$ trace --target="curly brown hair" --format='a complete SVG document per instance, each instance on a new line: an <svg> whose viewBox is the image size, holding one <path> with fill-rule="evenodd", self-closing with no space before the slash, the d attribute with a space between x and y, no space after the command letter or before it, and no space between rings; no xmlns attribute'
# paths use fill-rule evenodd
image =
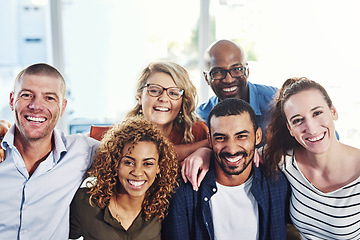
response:
<svg viewBox="0 0 360 240"><path fill-rule="evenodd" d="M179 167L173 147L173 145L157 128L153 123L141 118L130 118L120 123L115 125L105 134L94 160L93 164L89 172L90 176L95 177L96 181L88 181L87 184L90 184L90 197L89 201L92 206L95 204L101 208L107 207L113 194L116 194L120 186L118 175L118 171L122 155L122 150L127 143L135 143L143 141L152 142L156 145L159 155L159 164L160 172L151 186L147 191L142 206L142 212L144 220L148 220L156 217L161 221L166 215L170 197L177 185L179 172Z"/></svg>
<svg viewBox="0 0 360 240"><path fill-rule="evenodd" d="M287 122L286 117L284 111L284 105L287 100L292 96L302 91L310 89L315 89L321 92L328 106L330 107L332 106L332 102L327 92L320 84L305 77L301 77L299 78L296 77L287 79L283 84L282 87L279 91L279 94L272 109L272 117L266 129L266 141L267 145L265 146L264 155L264 162L265 168L270 175L272 170L278 171L278 166L284 156L288 155L289 151L300 145L295 138L291 136L287 127Z"/></svg>

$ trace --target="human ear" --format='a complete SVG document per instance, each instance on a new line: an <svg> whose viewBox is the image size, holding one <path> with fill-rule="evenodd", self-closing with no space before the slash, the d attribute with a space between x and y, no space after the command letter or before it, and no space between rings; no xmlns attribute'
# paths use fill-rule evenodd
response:
<svg viewBox="0 0 360 240"><path fill-rule="evenodd" d="M160 172L160 165L158 163L157 168L156 174L159 174Z"/></svg>
<svg viewBox="0 0 360 240"><path fill-rule="evenodd" d="M287 121L286 124L286 125L289 132L291 136L294 136L291 128L289 124L288 123Z"/></svg>
<svg viewBox="0 0 360 240"><path fill-rule="evenodd" d="M335 107L333 106L330 108L333 119L333 120L337 120L338 118L338 113Z"/></svg>
<svg viewBox="0 0 360 240"><path fill-rule="evenodd" d="M261 144L260 143L262 139L262 131L260 127L259 126L255 133L255 145Z"/></svg>
<svg viewBox="0 0 360 240"><path fill-rule="evenodd" d="M203 73L205 80L206 81L208 85L210 85L210 81L208 79L208 73L205 71L203 71Z"/></svg>
<svg viewBox="0 0 360 240"><path fill-rule="evenodd" d="M212 149L212 144L211 137L211 133L209 130L207 133L207 137L210 148Z"/></svg>
<svg viewBox="0 0 360 240"><path fill-rule="evenodd" d="M137 100L139 105L141 106L142 104L142 94L141 94L137 96Z"/></svg>
<svg viewBox="0 0 360 240"><path fill-rule="evenodd" d="M11 92L10 94L9 105L12 111L14 111L14 92Z"/></svg>
<svg viewBox="0 0 360 240"><path fill-rule="evenodd" d="M60 115L61 117L64 113L67 105L67 99L63 99L62 107L61 111L61 115Z"/></svg>

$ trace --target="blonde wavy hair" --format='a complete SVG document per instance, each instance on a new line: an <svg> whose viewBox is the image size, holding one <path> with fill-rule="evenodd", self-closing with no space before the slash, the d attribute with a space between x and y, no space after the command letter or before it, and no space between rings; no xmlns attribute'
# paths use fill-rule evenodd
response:
<svg viewBox="0 0 360 240"><path fill-rule="evenodd" d="M118 177L118 171L122 157L122 150L127 143L135 143L143 141L152 142L156 145L159 155L159 164L160 172L151 186L147 191L142 206L142 211L143 217L146 221L155 217L162 221L166 215L170 197L176 187L179 173L179 167L176 155L173 149L173 145L161 132L153 123L141 118L130 118L119 124L115 125L105 134L94 160L92 167L89 171L89 175L96 178L95 182L88 181L87 183L90 188L89 192L90 196L89 203L93 206L95 204L101 208L106 207L109 203L112 196L117 193L117 189L121 186Z"/></svg>
<svg viewBox="0 0 360 240"><path fill-rule="evenodd" d="M143 88L147 81L150 76L155 73L164 73L168 74L179 88L184 89L184 94L182 98L182 104L181 109L183 114L183 118L180 124L178 120L180 116L178 116L174 121L174 126L180 129L183 128L184 130L184 143L192 143L195 139L192 133L192 127L199 119L196 114L195 111L198 100L197 90L190 79L189 75L186 69L178 64L173 62L165 61L157 61L149 64L142 72L138 80L137 87L136 97L137 103L135 107L128 113L126 117L131 117L138 116L141 106L139 103L139 98L143 92L147 90Z"/></svg>

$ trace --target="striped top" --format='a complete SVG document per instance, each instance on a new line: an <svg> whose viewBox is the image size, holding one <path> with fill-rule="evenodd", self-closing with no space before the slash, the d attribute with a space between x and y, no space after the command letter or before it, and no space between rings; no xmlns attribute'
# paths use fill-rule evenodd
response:
<svg viewBox="0 0 360 240"><path fill-rule="evenodd" d="M332 192L324 193L318 189L307 180L298 168L294 155L292 156L286 156L284 164L281 167L291 185L292 193L290 203L290 213L293 223L298 229L303 239L325 239L327 240L334 239L338 240L343 239L349 239L360 240L360 175L356 180L349 184Z"/></svg>

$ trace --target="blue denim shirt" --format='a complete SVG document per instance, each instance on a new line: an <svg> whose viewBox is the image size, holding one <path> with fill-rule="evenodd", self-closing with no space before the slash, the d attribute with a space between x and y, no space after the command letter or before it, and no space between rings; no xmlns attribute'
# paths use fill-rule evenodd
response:
<svg viewBox="0 0 360 240"><path fill-rule="evenodd" d="M273 105L273 99L275 95L278 91L278 89L274 87L256 84L252 84L251 82L248 82L249 90L249 103L254 110L256 115L258 126L261 127L263 134L265 133L265 129L267 125L270 120L270 116L268 114L270 110ZM213 96L207 102L202 104L197 108L196 113L205 121L207 121L208 116L211 110L219 101L217 96Z"/></svg>
<svg viewBox="0 0 360 240"><path fill-rule="evenodd" d="M190 183L180 185L170 202L169 213L163 222L162 231L162 239L182 240L191 239L195 240L214 239L214 229L209 201L217 191L213 166L210 166L210 169L203 181L198 191L194 191ZM280 171L276 181L270 181L261 168L258 168L253 165L253 172L254 176L251 188L252 193L258 203L259 219L259 240L279 240L286 239L286 226L289 221L289 205L290 187L284 175Z"/></svg>
<svg viewBox="0 0 360 240"><path fill-rule="evenodd" d="M1 146L5 150L6 158L0 165L0 239L45 239L49 240L68 239L69 231L69 214L70 204L75 193L83 180L83 175L90 165L94 154L99 144L99 142L84 135L73 135L67 136L54 130L53 137L55 146L47 158L41 163L30 177L23 159L14 144L14 136L15 124L9 130L2 141Z"/></svg>

